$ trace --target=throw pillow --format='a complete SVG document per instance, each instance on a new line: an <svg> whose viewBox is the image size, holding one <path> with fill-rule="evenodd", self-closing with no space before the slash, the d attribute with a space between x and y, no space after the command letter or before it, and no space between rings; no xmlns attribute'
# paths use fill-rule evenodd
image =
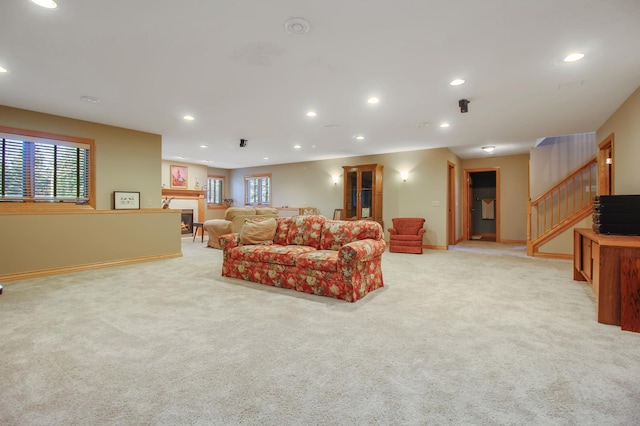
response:
<svg viewBox="0 0 640 426"><path fill-rule="evenodd" d="M273 239L275 234L277 222L275 218L270 218L263 220L246 220L241 230L240 235L241 243L246 245L269 244L273 244Z"/></svg>

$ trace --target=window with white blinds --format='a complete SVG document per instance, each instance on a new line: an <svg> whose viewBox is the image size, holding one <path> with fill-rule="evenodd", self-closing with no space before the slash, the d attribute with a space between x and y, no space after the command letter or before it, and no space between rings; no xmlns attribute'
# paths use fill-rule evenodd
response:
<svg viewBox="0 0 640 426"><path fill-rule="evenodd" d="M0 202L68 202L83 204L89 201L90 175L90 146L82 143L59 141L33 140L21 140L10 137L2 137L1 141L0 162Z"/></svg>
<svg viewBox="0 0 640 426"><path fill-rule="evenodd" d="M220 176L208 176L207 183L206 191L206 196L207 204L210 206L222 205L224 196L224 177Z"/></svg>
<svg viewBox="0 0 640 426"><path fill-rule="evenodd" d="M245 204L250 205L264 205L269 206L271 203L271 174L266 175L259 175L245 176Z"/></svg>

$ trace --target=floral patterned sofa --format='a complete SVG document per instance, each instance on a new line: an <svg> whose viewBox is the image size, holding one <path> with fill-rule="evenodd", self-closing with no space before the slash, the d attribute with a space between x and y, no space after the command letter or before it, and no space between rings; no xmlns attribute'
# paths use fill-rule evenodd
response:
<svg viewBox="0 0 640 426"><path fill-rule="evenodd" d="M273 244L249 245L240 245L240 235L236 233L220 236L219 241L223 251L222 275L279 287L355 302L370 292L384 286L380 260L386 246L382 226L375 221L347 221L329 220L320 215L278 217Z"/></svg>

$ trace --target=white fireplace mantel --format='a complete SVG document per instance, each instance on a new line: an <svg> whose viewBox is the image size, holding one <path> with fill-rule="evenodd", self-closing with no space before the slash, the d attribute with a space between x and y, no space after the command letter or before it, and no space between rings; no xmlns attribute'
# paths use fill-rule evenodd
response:
<svg viewBox="0 0 640 426"><path fill-rule="evenodd" d="M206 190L198 190L176 189L172 189L162 188L162 197L165 198L165 197L172 198L179 200L197 200L197 213L198 221L203 221L205 216L205 198Z"/></svg>

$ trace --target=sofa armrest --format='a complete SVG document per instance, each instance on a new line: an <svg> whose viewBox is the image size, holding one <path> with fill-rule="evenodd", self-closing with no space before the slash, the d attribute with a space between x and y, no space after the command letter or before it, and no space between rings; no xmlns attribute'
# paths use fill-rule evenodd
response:
<svg viewBox="0 0 640 426"><path fill-rule="evenodd" d="M388 233L389 231L390 235L393 235L398 234L398 231L393 227L392 227L388 229Z"/></svg>
<svg viewBox="0 0 640 426"><path fill-rule="evenodd" d="M420 237L422 237L422 236L426 231L426 229L425 228L421 228L418 232L418 234L416 234Z"/></svg>
<svg viewBox="0 0 640 426"><path fill-rule="evenodd" d="M346 244L339 249L338 257L341 262L366 261L370 260L383 254L387 245L384 240L363 239Z"/></svg>
<svg viewBox="0 0 640 426"><path fill-rule="evenodd" d="M220 247L225 251L229 250L240 245L240 240L239 233L229 233L231 234L226 234L219 237Z"/></svg>

